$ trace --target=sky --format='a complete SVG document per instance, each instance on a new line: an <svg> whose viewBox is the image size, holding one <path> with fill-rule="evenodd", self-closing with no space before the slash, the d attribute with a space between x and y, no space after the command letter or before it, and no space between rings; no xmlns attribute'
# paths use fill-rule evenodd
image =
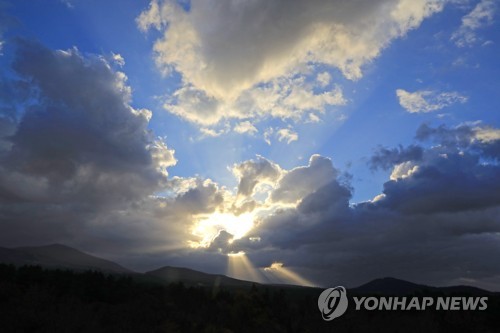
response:
<svg viewBox="0 0 500 333"><path fill-rule="evenodd" d="M141 272L167 265L181 266L253 281L322 286L356 286L375 278L389 276L437 286L464 284L500 291L500 85L500 14L497 0L310 0L190 0L0 0L0 246L8 247L62 243L114 261Z"/></svg>

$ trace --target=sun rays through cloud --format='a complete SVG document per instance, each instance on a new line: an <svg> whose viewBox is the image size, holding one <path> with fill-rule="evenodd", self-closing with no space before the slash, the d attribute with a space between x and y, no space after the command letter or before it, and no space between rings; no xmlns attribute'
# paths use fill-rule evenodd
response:
<svg viewBox="0 0 500 333"><path fill-rule="evenodd" d="M256 282L261 283L266 282L264 277L259 270L255 268L248 258L245 252L241 251L234 253L227 253L228 261L227 275L234 278Z"/></svg>
<svg viewBox="0 0 500 333"><path fill-rule="evenodd" d="M141 273L160 266L174 265L256 281L310 285L339 281L352 287L382 276L396 276L429 285L447 285L464 277L476 286L500 288L500 244L497 237L500 231L500 96L498 92L500 41L500 7L495 0L313 0L184 0L34 1L0 0L0 248L60 243L120 261Z"/></svg>
<svg viewBox="0 0 500 333"><path fill-rule="evenodd" d="M279 262L273 262L270 266L263 269L264 273L269 276L271 281L278 281L281 283L291 284L295 284L303 286L316 287L317 285L309 280L301 276L288 267L285 267L283 263Z"/></svg>
<svg viewBox="0 0 500 333"><path fill-rule="evenodd" d="M253 215L249 213L245 213L238 216L230 213L221 213L217 212L205 217L204 217L197 222L192 232L192 234L199 238L201 241L190 243L192 247L206 247L210 245L219 234L221 231L225 231L233 237L227 241L230 242L240 239L250 231L254 225L254 219Z"/></svg>

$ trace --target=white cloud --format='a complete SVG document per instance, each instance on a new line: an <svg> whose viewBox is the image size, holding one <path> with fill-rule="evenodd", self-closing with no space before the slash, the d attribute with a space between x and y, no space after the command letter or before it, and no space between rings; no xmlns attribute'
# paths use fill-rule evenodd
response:
<svg viewBox="0 0 500 333"><path fill-rule="evenodd" d="M282 128L284 129L279 129L276 133L279 142L285 141L288 145L289 144L294 141L297 141L298 139L298 134L291 129L289 128Z"/></svg>
<svg viewBox="0 0 500 333"><path fill-rule="evenodd" d="M481 0L474 8L474 9L462 18L462 23L458 30L453 34L451 38L457 46L461 47L470 46L477 42L478 38L476 34L476 30L492 24L496 8L496 4L494 0Z"/></svg>
<svg viewBox="0 0 500 333"><path fill-rule="evenodd" d="M308 166L303 166L295 168L285 173L284 174L273 191L270 196L271 202L291 203L295 203L302 199L306 196L332 181L337 177L338 172L333 166L331 159L318 155L311 155Z"/></svg>
<svg viewBox="0 0 500 333"><path fill-rule="evenodd" d="M393 170L390 176L390 179L393 180L404 179L410 176L414 173L418 171L418 165L412 161L405 161L405 162L395 165Z"/></svg>
<svg viewBox="0 0 500 333"><path fill-rule="evenodd" d="M296 76L280 78L244 91L235 101L228 101L210 97L205 91L198 89L191 85L186 85L175 92L164 106L168 111L189 121L205 126L213 126L218 124L221 120L229 118L238 119L254 119L253 126L257 122L269 116L276 118L298 121L302 119L308 111L322 113L329 106L340 106L347 103L341 88L337 84L327 90L315 91L313 84L307 81L305 74Z"/></svg>
<svg viewBox="0 0 500 333"><path fill-rule="evenodd" d="M200 132L202 133L202 137L217 137L222 135L228 132L228 130L227 126L225 127L220 129L208 128L200 128Z"/></svg>
<svg viewBox="0 0 500 333"><path fill-rule="evenodd" d="M310 115L309 113L309 118L307 122L314 123L320 122L321 120L316 114L312 113Z"/></svg>
<svg viewBox="0 0 500 333"><path fill-rule="evenodd" d="M264 141L269 145L271 145L271 136L273 135L274 131L273 127L266 129L264 133Z"/></svg>
<svg viewBox="0 0 500 333"><path fill-rule="evenodd" d="M322 72L317 75L316 79L321 87L325 87L326 86L330 83L331 79L331 75L327 72Z"/></svg>
<svg viewBox="0 0 500 333"><path fill-rule="evenodd" d="M468 99L467 97L455 92L447 92L439 93L428 90L424 90L412 92L409 92L402 89L397 89L396 94L399 99L399 102L401 106L411 113L425 113L439 110L457 103L465 103Z"/></svg>
<svg viewBox="0 0 500 333"><path fill-rule="evenodd" d="M119 54L112 53L112 59L118 66L123 67L125 64L125 59Z"/></svg>
<svg viewBox="0 0 500 333"><path fill-rule="evenodd" d="M239 122L234 128L234 131L241 134L247 133L251 135L252 135L258 132L257 128L249 121Z"/></svg>
<svg viewBox="0 0 500 333"><path fill-rule="evenodd" d="M149 8L137 18L138 27L144 31L153 27L161 31L164 35L156 41L154 47L156 62L164 73L175 71L181 74L183 85L166 108L171 112L191 121L207 125L214 124L225 118L262 118L270 115L274 117L299 118L304 109L324 110L327 105L341 105L345 103L338 86L332 91L316 92L316 88L326 87L330 79L323 73L316 73L315 65L320 64L339 69L347 79L355 80L362 77L362 67L375 58L393 39L403 36L411 29L418 27L423 19L441 10L445 1L438 0L397 0L361 1L357 2L316 0L312 1L272 1L260 0L248 2L231 0L207 1L193 0L188 11L171 0L152 0ZM286 78L312 71L310 80L290 84ZM253 99L257 95L264 95L264 102Z"/></svg>
<svg viewBox="0 0 500 333"><path fill-rule="evenodd" d="M474 133L474 139L482 142L487 143L495 141L500 140L500 129L489 127L475 127L474 129L473 127Z"/></svg>

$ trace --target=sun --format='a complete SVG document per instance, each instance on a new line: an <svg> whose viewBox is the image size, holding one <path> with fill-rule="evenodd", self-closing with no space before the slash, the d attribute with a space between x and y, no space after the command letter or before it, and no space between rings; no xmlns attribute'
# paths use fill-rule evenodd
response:
<svg viewBox="0 0 500 333"><path fill-rule="evenodd" d="M196 247L208 247L217 236L219 232L223 230L229 233L234 237L229 242L240 239L246 235L254 226L254 217L252 213L247 213L236 215L229 213L223 213L217 212L208 216L201 218L197 223L192 232L192 234L201 238L200 242L190 242L191 246Z"/></svg>

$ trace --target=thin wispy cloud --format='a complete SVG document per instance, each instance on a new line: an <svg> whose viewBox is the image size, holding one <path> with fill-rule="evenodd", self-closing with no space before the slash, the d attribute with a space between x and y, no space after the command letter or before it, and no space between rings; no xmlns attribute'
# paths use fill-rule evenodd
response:
<svg viewBox="0 0 500 333"><path fill-rule="evenodd" d="M475 8L462 18L461 26L452 34L451 40L454 41L457 46L461 47L472 46L482 39L477 35L477 31L486 26L492 25L498 5L494 0L482 0L474 7Z"/></svg>
<svg viewBox="0 0 500 333"><path fill-rule="evenodd" d="M456 92L438 92L430 90L425 90L410 92L399 88L396 92L400 105L410 113L425 113L437 111L451 106L457 103L465 103L468 99L467 97Z"/></svg>

